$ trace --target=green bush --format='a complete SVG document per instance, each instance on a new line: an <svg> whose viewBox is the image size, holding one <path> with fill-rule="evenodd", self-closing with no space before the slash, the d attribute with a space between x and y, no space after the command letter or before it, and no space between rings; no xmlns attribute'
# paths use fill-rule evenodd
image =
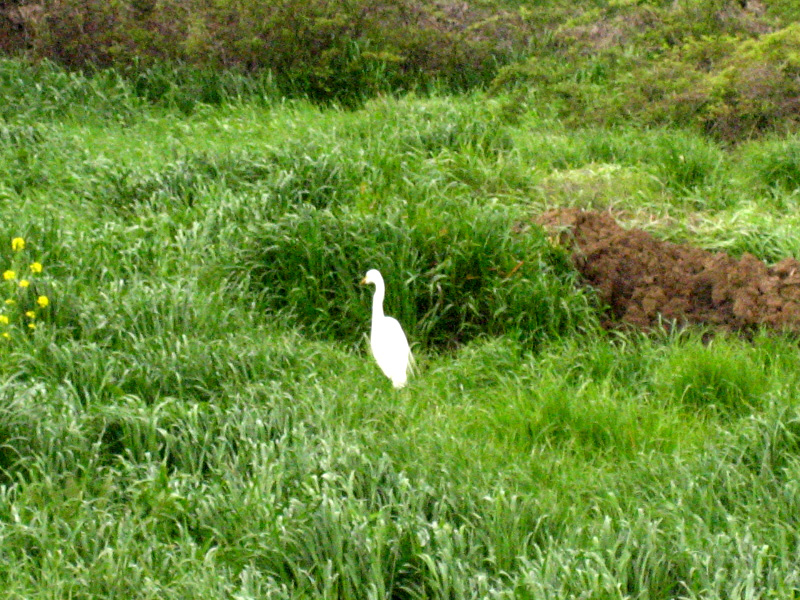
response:
<svg viewBox="0 0 800 600"><path fill-rule="evenodd" d="M424 345L453 346L482 335L510 334L532 343L591 321L589 299L574 286L574 275L565 252L550 245L540 228L515 234L511 217L495 207L466 207L460 211L418 208L412 218L397 213L364 215L348 209L323 210L305 205L273 222L254 224L244 236L235 269L235 277L247 279L264 310L289 315L294 322L321 337L357 341L369 328L371 296L356 284L369 268L379 268L387 281L386 312L402 321L411 339Z"/></svg>
<svg viewBox="0 0 800 600"><path fill-rule="evenodd" d="M770 131L784 131L797 126L797 99L800 94L798 75L800 71L800 26L792 25L784 29L749 40L727 37L704 38L687 43L670 53L663 61L640 68L621 82L628 93L622 109L638 116L647 122L666 123L693 123L720 139L737 140Z"/></svg>
<svg viewBox="0 0 800 600"><path fill-rule="evenodd" d="M800 25L793 23L775 31L775 22L726 0L707 2L670 3L668 7L614 5L602 10L591 11L563 24L556 33L554 47L545 49L525 62L503 68L491 84L494 91L529 87L540 102L548 104L571 125L637 123L648 125L691 126L725 141L737 141L768 132L791 130L797 127L800 61Z"/></svg>
<svg viewBox="0 0 800 600"><path fill-rule="evenodd" d="M218 72L229 70L262 78L268 72L281 93L350 106L379 92L428 86L439 80L452 89L464 89L490 81L498 65L507 63L524 50L530 32L520 13L476 4L429 4L414 0L372 2L368 0L340 3L323 0L281 0L232 2L225 0L114 0L110 2L74 0L45 1L42 16L27 24L32 56L75 68L117 66L130 70L136 78L144 71L144 79L137 80L145 97L160 97L179 87L160 75L181 62L199 70L198 75L189 70L188 82L203 102L215 102L220 85Z"/></svg>
<svg viewBox="0 0 800 600"><path fill-rule="evenodd" d="M768 14L773 15L778 18L783 22L800 21L800 5L792 0L765 0L764 5Z"/></svg>
<svg viewBox="0 0 800 600"><path fill-rule="evenodd" d="M711 102L704 119L704 125L722 137L729 138L740 138L753 133L773 130L782 131L797 125L800 93L800 24L793 25L755 40L748 40L741 44L731 56L720 65L719 71L711 76Z"/></svg>

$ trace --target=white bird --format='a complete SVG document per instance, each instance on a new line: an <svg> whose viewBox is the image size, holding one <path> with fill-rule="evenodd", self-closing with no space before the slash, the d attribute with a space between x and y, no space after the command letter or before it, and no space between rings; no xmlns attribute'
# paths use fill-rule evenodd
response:
<svg viewBox="0 0 800 600"><path fill-rule="evenodd" d="M372 319L370 341L372 353L378 365L386 376L391 380L395 388L401 388L406 384L408 374L412 361L411 351L405 334L399 322L395 318L384 315L383 304L385 293L385 285L381 273L375 269L370 269L360 284L375 284L372 308Z"/></svg>

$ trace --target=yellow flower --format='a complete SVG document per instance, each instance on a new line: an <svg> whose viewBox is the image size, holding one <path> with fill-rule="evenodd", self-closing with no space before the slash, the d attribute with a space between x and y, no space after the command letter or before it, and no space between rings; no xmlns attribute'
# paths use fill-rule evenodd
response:
<svg viewBox="0 0 800 600"><path fill-rule="evenodd" d="M4 315L0 315L0 324L7 325L9 324L9 320L8 316Z"/></svg>
<svg viewBox="0 0 800 600"><path fill-rule="evenodd" d="M12 239L12 249L14 252L22 250L25 246L25 242L23 238L19 237L17 237Z"/></svg>
<svg viewBox="0 0 800 600"><path fill-rule="evenodd" d="M34 311L27 311L25 314L28 318L33 319L34 319L36 315Z"/></svg>
<svg viewBox="0 0 800 600"><path fill-rule="evenodd" d="M31 272L35 274L37 273L41 273L43 269L42 265L38 262L34 262L29 267Z"/></svg>
<svg viewBox="0 0 800 600"><path fill-rule="evenodd" d="M7 332L3 332L2 335L2 337L6 338L10 338L10 333Z"/></svg>
<svg viewBox="0 0 800 600"><path fill-rule="evenodd" d="M31 329L36 329L36 325L33 323L29 323L28 326Z"/></svg>
<svg viewBox="0 0 800 600"><path fill-rule="evenodd" d="M16 301L14 299L10 298L5 300L5 304L8 305L15 305L16 303Z"/></svg>
<svg viewBox="0 0 800 600"><path fill-rule="evenodd" d="M29 281L25 279L23 279L19 281L19 286L23 288L27 288L29 285Z"/></svg>
<svg viewBox="0 0 800 600"><path fill-rule="evenodd" d="M3 274L3 278L6 280L14 280L16 277L16 273L12 270L6 270Z"/></svg>
<svg viewBox="0 0 800 600"><path fill-rule="evenodd" d="M46 308L49 304L49 300L47 296L42 295L42 296L38 296L37 303L41 308Z"/></svg>

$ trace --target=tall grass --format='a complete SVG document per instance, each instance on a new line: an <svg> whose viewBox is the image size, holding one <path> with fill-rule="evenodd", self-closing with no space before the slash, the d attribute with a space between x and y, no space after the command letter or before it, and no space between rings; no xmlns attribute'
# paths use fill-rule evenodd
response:
<svg viewBox="0 0 800 600"><path fill-rule="evenodd" d="M249 597L283 598L789 598L798 591L799 357L794 337L763 332L749 340L697 332L663 334L609 333L596 327L602 309L576 279L564 248L555 247L531 219L542 207L562 204L625 207L631 222L709 247L734 247L770 259L797 246L790 225L794 191L768 182L757 192L738 183L759 176L756 157L777 156L775 140L733 152L682 131L570 130L531 111L511 120L483 96L382 98L351 112L256 100L195 107L190 117L176 104L153 105L97 93L108 74L95 79L7 62L0 69L11 100L0 121L0 273L15 255L9 241L18 235L41 264L51 310L35 332L0 346L0 579L9 598L120 598ZM394 391L367 353L370 293L356 284L367 268L380 267L388 282L387 311L400 319L414 344L419 369L405 390Z"/></svg>
<svg viewBox="0 0 800 600"><path fill-rule="evenodd" d="M369 303L355 285L357 277L370 268L379 268L388 276L388 308L409 327L412 337L423 344L451 345L469 340L480 334L509 334L531 340L591 321L589 300L575 289L575 281L564 252L551 247L541 229L514 234L514 219L499 207L453 207L452 213L440 205L438 214L417 205L408 216L395 211L363 215L342 209L336 212L304 207L272 223L254 226L236 263L243 269L254 293L259 293L263 309L283 311L310 330L333 338L357 340L369 313Z"/></svg>

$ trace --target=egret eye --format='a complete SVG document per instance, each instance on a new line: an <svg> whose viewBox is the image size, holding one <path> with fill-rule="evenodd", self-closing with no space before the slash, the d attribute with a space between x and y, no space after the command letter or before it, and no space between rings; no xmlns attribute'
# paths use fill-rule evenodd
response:
<svg viewBox="0 0 800 600"><path fill-rule="evenodd" d="M390 379L396 388L401 388L406 384L408 373L412 359L410 348L405 334L399 322L395 318L384 315L383 304L385 293L385 284L379 271L372 269L365 276L361 283L375 285L375 291L373 297L370 343L372 353L378 365L386 376Z"/></svg>

